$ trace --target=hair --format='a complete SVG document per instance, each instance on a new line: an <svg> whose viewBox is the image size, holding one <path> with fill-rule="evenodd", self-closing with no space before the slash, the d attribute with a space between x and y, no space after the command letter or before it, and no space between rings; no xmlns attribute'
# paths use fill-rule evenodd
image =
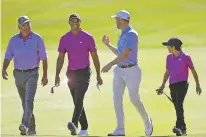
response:
<svg viewBox="0 0 206 137"><path fill-rule="evenodd" d="M169 47L174 47L176 49L174 50L181 51L182 51L182 48L180 47L175 46L171 46Z"/></svg>
<svg viewBox="0 0 206 137"><path fill-rule="evenodd" d="M175 45L175 49L178 51L181 51L182 50L181 47L176 47Z"/></svg>

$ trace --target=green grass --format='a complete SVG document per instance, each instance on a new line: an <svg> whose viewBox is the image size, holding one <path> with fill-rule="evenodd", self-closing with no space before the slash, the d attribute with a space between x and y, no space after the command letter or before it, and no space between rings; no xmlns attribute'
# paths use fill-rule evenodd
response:
<svg viewBox="0 0 206 137"><path fill-rule="evenodd" d="M167 49L141 49L139 55L140 64L143 74L143 78L140 89L140 94L147 110L153 119L154 129L153 136L162 136L173 135L171 130L175 122L175 113L173 106L165 96L157 96L154 90L160 86L165 68L165 58L167 54ZM49 64L49 84L44 88L39 85L38 90L35 100L35 110L38 136L65 136L70 134L66 127L67 122L72 119L73 105L71 96L67 87L65 84L55 89L55 93L51 96L50 89L54 82L55 62L57 54L56 50L49 50L48 54L50 55ZM98 91L95 86L96 81L95 78L95 71L93 65L92 66L93 73L91 83L85 99L85 107L87 112L89 123L89 131L91 136L106 136L108 132L112 131L115 127L115 116L113 108L112 95L112 81L113 75L112 70L107 74L103 74L102 77L104 81L104 84L101 88L102 92ZM206 62L206 56L199 56L204 54L205 48L185 48L185 52L191 54L193 60L200 78L200 82L204 93L200 96L196 95L195 90L195 83L191 74L189 78L190 86L185 102L185 114L189 135L206 135L205 127L206 129L206 111L204 107L206 104L205 100L206 96L205 92L206 86L204 83L206 83L205 71L206 67L203 63ZM9 81L2 81L2 93L1 91L2 111L1 115L2 121L1 125L2 135L3 136L13 135L18 136L19 133L18 128L21 118L22 112L20 100L14 83L14 79L12 75L12 65L8 68L9 76ZM127 91L126 89L124 99L124 104L126 132L128 136L144 136L144 132L143 123L139 115L130 102ZM102 66L108 62L114 56L112 53L105 51L100 51L99 54ZM61 74L61 78L62 80L66 78L65 74L66 70L66 62ZM167 87L166 91L169 95L169 90ZM149 54L152 57L148 57Z"/></svg>
<svg viewBox="0 0 206 137"><path fill-rule="evenodd" d="M172 0L174 1L158 0L141 1L133 0L89 0L54 0L56 1L42 0L2 0L2 49L5 49L9 39L13 34L18 32L17 25L17 18L21 15L28 15L32 22L32 29L44 37L47 48L56 48L58 44L60 37L70 29L67 23L69 14L75 12L79 13L82 18L82 27L93 35L99 48L103 49L101 41L103 34L107 34L111 37L112 43L116 44L117 38L119 32L116 29L115 21L109 17L121 9L127 9L131 14L131 25L139 32L140 38L141 48L155 48L159 47L162 41L167 39L171 36L177 36L181 38L185 44L185 46L205 46L206 42L205 43L206 21L205 15L206 11L206 0Z"/></svg>
<svg viewBox="0 0 206 137"><path fill-rule="evenodd" d="M43 36L47 47L49 58L49 84L44 88L39 86L35 101L35 111L38 136L64 136L69 135L66 125L71 118L73 110L73 103L68 89L64 84L55 90L55 94L50 94L50 87L54 84L55 66L57 55L57 48L60 37L70 29L67 23L69 14L75 12L79 13L82 19L82 28L89 32L94 36L99 52L100 61L102 66L109 62L114 55L109 52L102 44L101 39L104 34L108 34L113 44L116 44L119 32L116 28L115 21L109 17L121 9L125 9L129 11L132 17L131 22L132 26L138 31L140 38L140 44L139 61L143 74L143 78L140 89L140 95L149 113L153 119L154 129L154 136L160 135L163 136L172 135L171 130L175 122L175 115L173 105L163 96L156 96L155 91L161 83L165 67L165 58L167 54L167 50L161 47L161 42L168 39L171 36L178 36L183 40L185 51L191 55L198 73L203 92L202 96L197 96L195 92L195 82L190 74L190 86L189 91L185 101L185 114L189 135L206 135L206 109L203 108L206 104L205 98L206 80L205 74L206 66L205 64L206 60L205 54L206 48L205 34L206 30L206 20L205 16L206 10L206 0L175 0L171 1L161 0L150 0L146 1L128 0L57 0L53 1L45 0L2 0L1 39L1 58L2 56L1 65L3 60L5 50L9 40L13 34L18 33L17 24L17 18L21 15L28 15L31 19L33 31L38 33ZM115 128L115 118L112 99L112 81L113 75L112 70L107 74L102 75L105 84L101 88L103 92L98 92L95 86L95 71L92 64L93 73L90 87L85 99L85 105L89 122L89 129L90 135L95 135L104 136ZM1 136L19 136L18 126L20 123L22 112L20 100L17 93L12 74L13 66L13 61L8 69L9 77L9 81L1 81ZM139 115L130 102L127 90L124 97L125 122L126 130L128 136L144 136L144 131L143 124ZM66 64L66 60L60 78L65 79ZM165 92L169 93L168 87Z"/></svg>

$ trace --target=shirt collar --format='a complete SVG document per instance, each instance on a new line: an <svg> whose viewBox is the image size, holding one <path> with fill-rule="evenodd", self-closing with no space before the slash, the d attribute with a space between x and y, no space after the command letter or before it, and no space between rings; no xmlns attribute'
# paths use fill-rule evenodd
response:
<svg viewBox="0 0 206 137"><path fill-rule="evenodd" d="M178 56L174 56L176 55L172 54L173 59L174 58L179 58L183 56L184 54L184 52L182 50Z"/></svg>
<svg viewBox="0 0 206 137"><path fill-rule="evenodd" d="M33 38L32 37L32 32L31 31L29 35L28 38L29 39ZM22 39L22 36L20 31L19 36L19 38Z"/></svg>
<svg viewBox="0 0 206 137"><path fill-rule="evenodd" d="M80 32L81 34L83 30L80 28L78 33L75 35L72 33L72 30L68 31L73 35L76 36L80 34Z"/></svg>
<svg viewBox="0 0 206 137"><path fill-rule="evenodd" d="M128 27L123 30L122 29L122 34L123 34L131 30L132 28L133 27L129 26Z"/></svg>

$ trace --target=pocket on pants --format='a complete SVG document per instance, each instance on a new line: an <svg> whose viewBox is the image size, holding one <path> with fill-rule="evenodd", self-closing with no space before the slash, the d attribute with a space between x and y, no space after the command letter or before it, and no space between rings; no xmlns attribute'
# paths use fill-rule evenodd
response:
<svg viewBox="0 0 206 137"><path fill-rule="evenodd" d="M115 73L118 66L117 66L113 69L113 73Z"/></svg>

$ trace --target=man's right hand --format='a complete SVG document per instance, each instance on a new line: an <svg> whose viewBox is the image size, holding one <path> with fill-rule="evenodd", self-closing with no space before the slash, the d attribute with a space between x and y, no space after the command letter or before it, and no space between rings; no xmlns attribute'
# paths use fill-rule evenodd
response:
<svg viewBox="0 0 206 137"><path fill-rule="evenodd" d="M57 88L60 84L60 78L61 77L57 76L55 78L55 85Z"/></svg>
<svg viewBox="0 0 206 137"><path fill-rule="evenodd" d="M160 88L156 89L157 94L159 95L163 94L164 86L160 86Z"/></svg>
<svg viewBox="0 0 206 137"><path fill-rule="evenodd" d="M7 75L8 77L7 71L3 69L2 71L2 75L3 79L8 80Z"/></svg>
<svg viewBox="0 0 206 137"><path fill-rule="evenodd" d="M109 45L110 41L109 37L110 36L104 35L102 39L102 41L105 45Z"/></svg>

